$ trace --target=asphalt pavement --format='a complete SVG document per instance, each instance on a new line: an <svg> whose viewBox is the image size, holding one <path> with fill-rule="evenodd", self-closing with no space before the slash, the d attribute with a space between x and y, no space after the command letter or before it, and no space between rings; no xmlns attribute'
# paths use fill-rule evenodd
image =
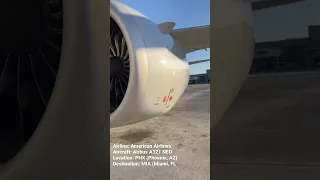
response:
<svg viewBox="0 0 320 180"><path fill-rule="evenodd" d="M176 105L170 112L162 116L127 126L111 129L110 142L111 149L110 154L111 180L208 180L210 177L210 84L203 84L201 85L192 85L188 86L185 92ZM172 155L177 156L176 165L168 167L160 166L155 167L151 166L113 166L113 150L120 150L113 148L113 144L124 144L122 145L160 144L171 145ZM124 148L121 150L133 150L138 148Z"/></svg>
<svg viewBox="0 0 320 180"><path fill-rule="evenodd" d="M320 145L319 141L320 133L320 73L309 73L286 76L264 76L252 78L248 78L235 100L220 122L211 132L212 136L211 140L212 146L211 156L213 157L212 168L212 174L214 179L221 180L316 180L320 179Z"/></svg>

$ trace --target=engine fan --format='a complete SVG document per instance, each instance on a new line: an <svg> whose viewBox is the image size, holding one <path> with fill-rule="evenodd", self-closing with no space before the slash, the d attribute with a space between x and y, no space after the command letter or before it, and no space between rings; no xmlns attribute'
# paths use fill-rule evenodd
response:
<svg viewBox="0 0 320 180"><path fill-rule="evenodd" d="M110 41L111 39L110 48L110 113L113 113L120 105L126 93L128 85L130 73L130 65L128 48L124 36L115 21L111 18L110 25Z"/></svg>
<svg viewBox="0 0 320 180"><path fill-rule="evenodd" d="M1 28L0 57L0 113L2 117L0 119L0 162L6 161L12 157L22 148L32 135L39 123L45 111L55 83L57 71L58 71L61 52L63 20L62 15L62 4L61 0L31 0L21 6L14 2L8 1L5 11L6 16L0 21L6 24Z"/></svg>

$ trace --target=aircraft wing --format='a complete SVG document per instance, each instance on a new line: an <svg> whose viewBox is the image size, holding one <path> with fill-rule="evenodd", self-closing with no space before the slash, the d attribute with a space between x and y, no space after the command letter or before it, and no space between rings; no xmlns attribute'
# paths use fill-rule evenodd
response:
<svg viewBox="0 0 320 180"><path fill-rule="evenodd" d="M165 22L158 25L160 31L166 34L169 34L183 47L185 54L190 53L194 51L203 49L210 48L210 26L202 26L187 28L173 30L175 23L173 22ZM197 64L200 63L210 61L210 59L205 59L207 60L200 60L189 62L189 65Z"/></svg>
<svg viewBox="0 0 320 180"><path fill-rule="evenodd" d="M170 33L173 38L181 44L186 54L194 51L203 49L210 48L210 26L198 26L200 27L196 27L179 29L174 30Z"/></svg>
<svg viewBox="0 0 320 180"><path fill-rule="evenodd" d="M175 23L173 22L163 22L165 23L158 24L159 30L165 34L169 34L183 47L185 54L190 53L194 51L203 49L210 48L210 25L187 28L177 29L174 30Z"/></svg>
<svg viewBox="0 0 320 180"><path fill-rule="evenodd" d="M285 5L287 4L299 2L304 1L306 0L261 0L259 1L252 2L251 6L253 11L269 8L277 6Z"/></svg>
<svg viewBox="0 0 320 180"><path fill-rule="evenodd" d="M209 59L205 59L207 60L201 60L193 61L189 62L189 66L190 65L206 62L211 60Z"/></svg>

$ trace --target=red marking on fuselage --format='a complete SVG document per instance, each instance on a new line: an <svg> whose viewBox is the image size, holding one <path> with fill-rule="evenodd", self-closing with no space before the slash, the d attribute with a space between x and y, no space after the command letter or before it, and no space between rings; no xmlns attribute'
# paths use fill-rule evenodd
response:
<svg viewBox="0 0 320 180"><path fill-rule="evenodd" d="M164 102L166 106L168 102L172 100L172 98L173 98L171 94L174 90L174 88L171 88L168 95L163 98L163 104Z"/></svg>
<svg viewBox="0 0 320 180"><path fill-rule="evenodd" d="M164 96L163 101L163 103L165 103L167 98L167 96Z"/></svg>

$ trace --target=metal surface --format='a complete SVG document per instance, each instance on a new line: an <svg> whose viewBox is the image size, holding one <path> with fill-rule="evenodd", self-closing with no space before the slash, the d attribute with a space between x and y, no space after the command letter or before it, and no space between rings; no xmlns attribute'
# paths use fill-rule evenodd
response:
<svg viewBox="0 0 320 180"><path fill-rule="evenodd" d="M212 123L215 123L220 120L223 114L229 107L236 96L247 76L253 59L254 47L252 16L252 12L250 6L250 2L245 1L223 0L213 1L212 17L214 24L212 28L211 39L211 67L211 76L210 81L213 88L211 94L212 98L211 105L212 112L211 113ZM230 9L227 11L224 9Z"/></svg>
<svg viewBox="0 0 320 180"><path fill-rule="evenodd" d="M155 117L167 112L172 108L184 91L188 83L189 75L189 69L188 64L182 57L182 47L176 44L170 34L164 34L159 30L158 25L154 23L143 15L135 10L117 1L111 1L110 17L116 22L124 36L129 52L130 70L130 74L127 91L120 105L111 115L110 121L111 127L115 127L124 125ZM161 102L169 94L170 102Z"/></svg>

